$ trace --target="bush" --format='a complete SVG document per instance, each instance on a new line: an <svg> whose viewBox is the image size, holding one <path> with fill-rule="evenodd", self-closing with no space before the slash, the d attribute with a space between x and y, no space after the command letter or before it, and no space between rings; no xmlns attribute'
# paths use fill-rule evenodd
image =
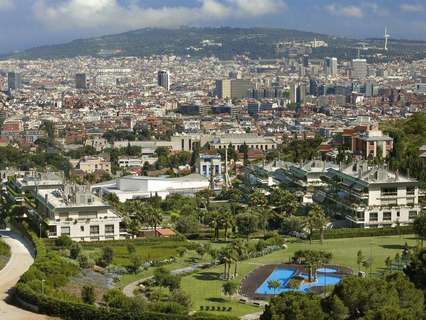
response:
<svg viewBox="0 0 426 320"><path fill-rule="evenodd" d="M55 245L59 247L70 248L73 242L70 237L63 235L62 235L55 240Z"/></svg>
<svg viewBox="0 0 426 320"><path fill-rule="evenodd" d="M413 226L402 226L398 228L370 228L366 229L356 228L339 228L326 230L324 234L325 239L353 238L360 237L384 236L399 235L410 234L414 234ZM312 239L316 240L320 239L320 235L318 232L314 232L312 238Z"/></svg>
<svg viewBox="0 0 426 320"><path fill-rule="evenodd" d="M90 304L90 305L94 304L94 303L96 299L94 287L91 285L86 285L85 287L84 285L81 291L81 297L84 303Z"/></svg>
<svg viewBox="0 0 426 320"><path fill-rule="evenodd" d="M73 259L77 259L81 251L81 247L79 243L75 242L73 242L69 250L70 252L70 258Z"/></svg>

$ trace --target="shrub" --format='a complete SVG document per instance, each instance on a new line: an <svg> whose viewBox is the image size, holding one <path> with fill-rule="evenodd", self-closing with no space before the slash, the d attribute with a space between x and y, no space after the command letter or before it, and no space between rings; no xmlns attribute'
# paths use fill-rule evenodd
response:
<svg viewBox="0 0 426 320"><path fill-rule="evenodd" d="M402 226L398 228L370 228L366 229L356 228L339 228L326 230L324 234L325 239L353 238L358 237L386 236L408 234L413 234L414 232L413 226ZM312 239L316 240L320 239L320 234L314 231Z"/></svg>
<svg viewBox="0 0 426 320"><path fill-rule="evenodd" d="M70 248L73 242L70 237L63 235L62 235L55 240L55 245L59 247Z"/></svg>
<svg viewBox="0 0 426 320"><path fill-rule="evenodd" d="M79 243L75 242L73 242L70 248L70 258L73 259L77 259L81 251L81 247Z"/></svg>
<svg viewBox="0 0 426 320"><path fill-rule="evenodd" d="M94 287L90 285L86 285L85 287L84 285L81 291L81 297L84 303L90 304L93 305L96 299Z"/></svg>

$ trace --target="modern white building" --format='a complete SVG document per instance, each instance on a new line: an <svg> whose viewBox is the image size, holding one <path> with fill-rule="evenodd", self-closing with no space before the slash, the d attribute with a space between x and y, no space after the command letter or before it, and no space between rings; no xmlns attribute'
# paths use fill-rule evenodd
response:
<svg viewBox="0 0 426 320"><path fill-rule="evenodd" d="M326 201L327 207L332 209L335 213L343 215L354 225L360 227L377 227L396 226L396 224L405 225L412 223L421 210L419 203L419 192L418 181L412 178L406 177L378 166L369 166L367 161L355 163L345 168L337 169L332 168L328 169L327 175L329 186L325 191L319 191L317 195L321 202Z"/></svg>
<svg viewBox="0 0 426 320"><path fill-rule="evenodd" d="M213 155L201 154L198 160L197 167L197 172L203 176L208 178L212 177L211 176L213 172L213 176L218 177L222 176L222 165L221 156L219 155Z"/></svg>
<svg viewBox="0 0 426 320"><path fill-rule="evenodd" d="M92 186L92 191L98 194L115 194L119 198L120 202L124 202L128 200L137 199L149 198L154 196L158 196L164 199L166 197L171 194L193 195L197 192L209 188L209 179L198 174L191 174L186 176L173 178L167 177L128 176L119 178L111 181L97 184Z"/></svg>
<svg viewBox="0 0 426 320"><path fill-rule="evenodd" d="M36 195L37 210L38 216L42 218L48 227L48 238L56 238L65 235L70 237L73 241L91 241L116 240L120 238L120 226L121 218L115 213L110 205L106 203L100 198L92 194L86 187L74 185L67 185L63 188L53 189L39 189Z"/></svg>

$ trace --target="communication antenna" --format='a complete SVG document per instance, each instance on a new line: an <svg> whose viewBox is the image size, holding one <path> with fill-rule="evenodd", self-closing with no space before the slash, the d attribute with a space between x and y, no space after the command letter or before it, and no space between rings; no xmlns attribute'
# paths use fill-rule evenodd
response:
<svg viewBox="0 0 426 320"><path fill-rule="evenodd" d="M390 36L390 34L388 34L388 31L386 26L385 28L384 39L385 41L384 46L384 50L387 51L388 51L388 44Z"/></svg>

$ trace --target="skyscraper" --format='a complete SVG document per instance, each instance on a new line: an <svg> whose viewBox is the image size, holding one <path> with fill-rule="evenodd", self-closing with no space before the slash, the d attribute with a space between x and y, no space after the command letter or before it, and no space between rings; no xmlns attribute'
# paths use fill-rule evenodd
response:
<svg viewBox="0 0 426 320"><path fill-rule="evenodd" d="M158 73L158 85L164 88L168 91L170 90L170 75L168 71L164 70L160 70Z"/></svg>
<svg viewBox="0 0 426 320"><path fill-rule="evenodd" d="M18 90L22 88L21 74L19 73L13 72L9 72L8 75L8 90Z"/></svg>
<svg viewBox="0 0 426 320"><path fill-rule="evenodd" d="M327 77L333 77L337 76L338 70L338 62L337 58L333 57L326 57L324 63L324 71Z"/></svg>
<svg viewBox="0 0 426 320"><path fill-rule="evenodd" d="M75 85L76 89L83 90L89 89L88 88L87 77L85 73L77 73L75 76Z"/></svg>
<svg viewBox="0 0 426 320"><path fill-rule="evenodd" d="M362 80L366 78L368 74L367 65L367 60L365 59L353 59L352 62L352 68L351 75L353 79L355 79Z"/></svg>

